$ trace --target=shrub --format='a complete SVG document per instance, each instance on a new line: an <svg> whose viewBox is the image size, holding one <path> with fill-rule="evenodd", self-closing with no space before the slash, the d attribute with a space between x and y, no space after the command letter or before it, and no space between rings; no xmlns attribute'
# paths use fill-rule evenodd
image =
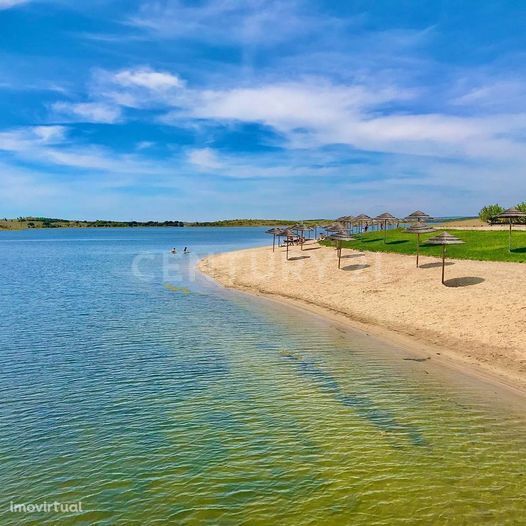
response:
<svg viewBox="0 0 526 526"><path fill-rule="evenodd" d="M492 204L483 207L479 213L479 218L483 221L488 222L492 222L493 218L504 211L504 208L497 204Z"/></svg>
<svg viewBox="0 0 526 526"><path fill-rule="evenodd" d="M522 201L524 202L518 204L516 207L519 210L526 213L526 201ZM525 224L526 224L526 218L525 218L521 220L520 223Z"/></svg>

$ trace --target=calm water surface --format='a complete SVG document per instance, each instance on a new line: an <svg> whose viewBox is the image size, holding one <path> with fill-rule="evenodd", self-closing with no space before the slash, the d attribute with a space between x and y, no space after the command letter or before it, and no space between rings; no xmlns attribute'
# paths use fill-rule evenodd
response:
<svg viewBox="0 0 526 526"><path fill-rule="evenodd" d="M451 379L420 362L360 334L349 333L309 315L220 289L191 271L199 255L270 242L261 229L166 229L70 230L0 232L0 456L0 524L130 525L169 524L281 525L404 524L526 524L526 418L521 407L498 397L491 387L462 378ZM11 503L82 502L83 514L13 513L9 509ZM190 256L168 254L170 247L191 248Z"/></svg>

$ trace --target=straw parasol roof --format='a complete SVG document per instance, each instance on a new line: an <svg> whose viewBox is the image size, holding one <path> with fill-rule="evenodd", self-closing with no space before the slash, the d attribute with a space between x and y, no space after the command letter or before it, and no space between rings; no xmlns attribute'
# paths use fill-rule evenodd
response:
<svg viewBox="0 0 526 526"><path fill-rule="evenodd" d="M417 210L405 218L406 221L425 221L431 219L431 216L426 213L419 210Z"/></svg>
<svg viewBox="0 0 526 526"><path fill-rule="evenodd" d="M342 268L341 267L341 259L342 241L353 241L357 239L349 235L345 231L340 231L329 237L330 240L336 241L337 246L338 262L338 269Z"/></svg>
<svg viewBox="0 0 526 526"><path fill-rule="evenodd" d="M514 207L512 207L497 215L496 218L501 219L507 219L509 223L509 250L511 253L511 247L512 225L513 223L517 223L526 218L526 213L521 211Z"/></svg>
<svg viewBox="0 0 526 526"><path fill-rule="evenodd" d="M331 225L324 227L326 231L333 232L337 232L344 231L345 229L344 225L342 223L336 222L337 223L332 223Z"/></svg>
<svg viewBox="0 0 526 526"><path fill-rule="evenodd" d="M437 245L447 245L460 244L464 243L464 241L449 233L445 231L431 238L426 241L426 244Z"/></svg>
<svg viewBox="0 0 526 526"><path fill-rule="evenodd" d="M440 234L431 238L426 241L426 244L433 245L442 245L442 284L446 283L445 282L445 264L446 250L446 246L449 245L463 244L464 241L449 233L444 231Z"/></svg>
<svg viewBox="0 0 526 526"><path fill-rule="evenodd" d="M330 240L341 241L352 241L357 239L349 235L346 232L342 231L338 232L337 232L329 237Z"/></svg>
<svg viewBox="0 0 526 526"><path fill-rule="evenodd" d="M391 214L387 212L384 213L379 215L374 218L375 220L382 221L397 221L397 218L395 217Z"/></svg>
<svg viewBox="0 0 526 526"><path fill-rule="evenodd" d="M360 214L354 218L354 221L361 222L371 221L371 217L365 214Z"/></svg>
<svg viewBox="0 0 526 526"><path fill-rule="evenodd" d="M409 233L421 234L426 233L430 233L435 231L435 229L426 223L421 222L419 223L415 223L408 227L405 231Z"/></svg>
<svg viewBox="0 0 526 526"><path fill-rule="evenodd" d="M521 219L526 217L526 213L521 211L515 207L512 207L497 215L496 217L498 218L502 218Z"/></svg>

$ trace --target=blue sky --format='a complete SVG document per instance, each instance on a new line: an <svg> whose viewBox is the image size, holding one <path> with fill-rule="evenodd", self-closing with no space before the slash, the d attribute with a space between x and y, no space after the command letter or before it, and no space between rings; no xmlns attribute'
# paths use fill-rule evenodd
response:
<svg viewBox="0 0 526 526"><path fill-rule="evenodd" d="M420 208L434 215L472 214L491 201L510 206L526 198L526 8L522 1L442 1L376 0L319 1L281 0L150 1L0 0L0 216L38 215L93 219L214 219L239 217L302 218L385 212L401 215Z"/></svg>

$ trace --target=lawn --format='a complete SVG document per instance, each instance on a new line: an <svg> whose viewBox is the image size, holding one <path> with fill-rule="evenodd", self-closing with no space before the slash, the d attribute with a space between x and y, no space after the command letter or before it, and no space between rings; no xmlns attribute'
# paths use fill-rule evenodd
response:
<svg viewBox="0 0 526 526"><path fill-rule="evenodd" d="M452 245L447 247L448 258L494 261L526 262L526 231L514 231L512 235L512 253L508 252L508 231L497 230L493 231L483 231L451 230L450 233L466 242L461 245ZM384 244L383 232L369 232L365 234L354 234L358 241L343 242L343 247L359 250L389 252L404 254L416 254L416 235L407 233L400 229L395 230L388 230L386 243ZM442 246L425 246L425 240L441 232L440 230L435 233L421 235L421 255L440 257Z"/></svg>

